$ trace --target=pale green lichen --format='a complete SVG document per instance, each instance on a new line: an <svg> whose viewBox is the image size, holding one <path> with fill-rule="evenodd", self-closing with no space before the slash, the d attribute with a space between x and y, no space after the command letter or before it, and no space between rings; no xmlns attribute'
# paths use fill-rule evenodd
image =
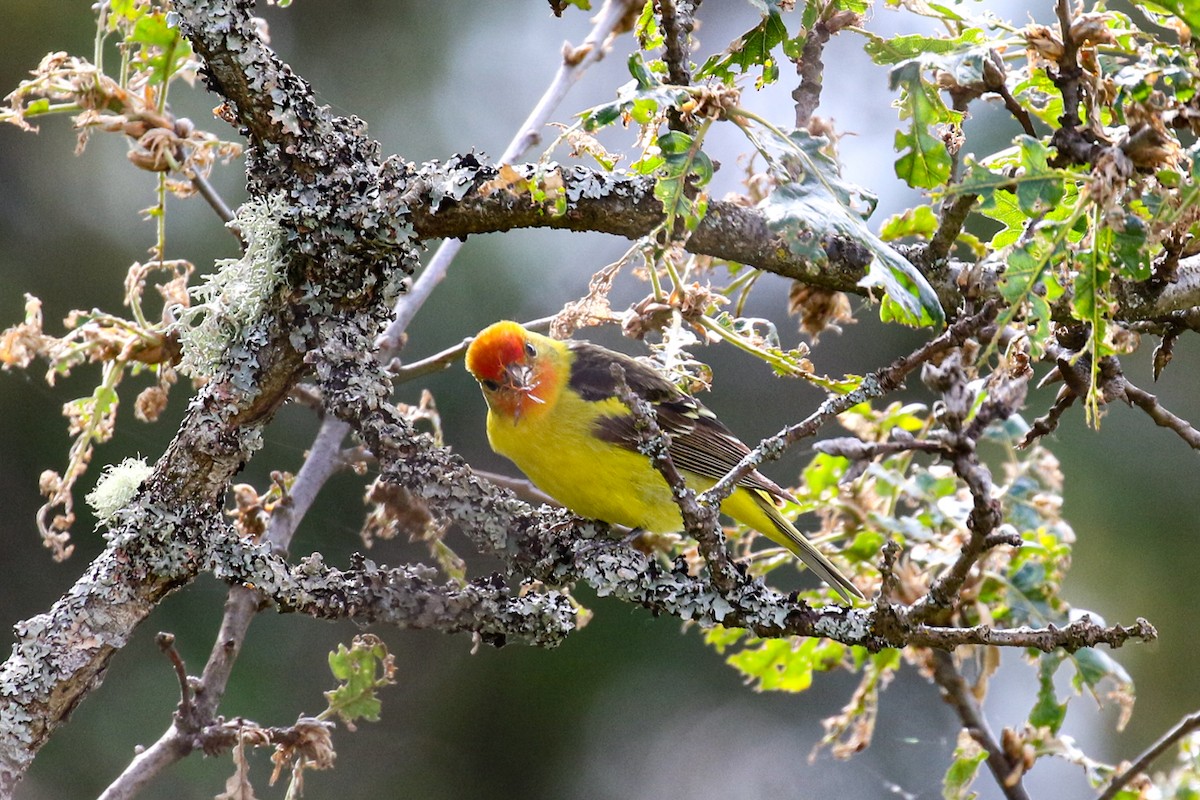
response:
<svg viewBox="0 0 1200 800"><path fill-rule="evenodd" d="M181 311L178 326L183 354L179 370L193 378L212 376L232 343L245 335L252 324L262 317L267 302L279 285L282 278L284 232L279 220L287 207L286 199L281 192L264 197L251 199L241 206L232 225L239 230L246 244L241 258L218 260L216 272L205 277L202 283L191 290L194 305Z"/></svg>
<svg viewBox="0 0 1200 800"><path fill-rule="evenodd" d="M106 467L94 489L86 495L85 499L101 522L105 522L113 518L115 514L132 500L141 484L153 470L144 459L127 458L118 464Z"/></svg>

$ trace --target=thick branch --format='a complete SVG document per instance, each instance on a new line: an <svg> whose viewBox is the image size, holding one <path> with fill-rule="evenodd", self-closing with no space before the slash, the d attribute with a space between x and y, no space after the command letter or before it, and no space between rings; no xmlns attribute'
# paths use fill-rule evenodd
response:
<svg viewBox="0 0 1200 800"><path fill-rule="evenodd" d="M382 374L361 341L327 341L320 360L351 386L328 384L322 387L331 412L350 423L379 461L381 478L405 488L423 500L430 512L454 523L484 551L500 556L516 574L554 586L582 580L599 591L660 612L702 623L745 627L761 637L823 636L875 650L911 644L951 648L964 643L997 641L1077 649L1097 640L1117 645L1127 639L1153 637L1150 626L1105 629L1088 622L1072 630L1051 628L1041 631L937 628L914 623L889 607L864 610L833 606L816 609L784 596L754 578L740 574L729 592L715 592L711 581L690 576L684 562L667 567L630 546L603 538L608 531L604 525L579 520L564 511L540 512L476 477L461 459L419 434L387 403L377 402L368 384Z"/></svg>
<svg viewBox="0 0 1200 800"><path fill-rule="evenodd" d="M307 90L259 40L245 4L230 0L180 0L174 5L196 51L209 62L208 79L225 96L254 142L252 191L283 190L290 199L289 217L281 222L287 232L283 272L297 289L279 293L259 320L245 321L240 336L230 340L222 366L195 398L176 438L159 461L137 501L115 527L114 541L49 613L20 624L14 653L0 668L0 796L9 795L48 736L99 681L110 658L164 594L195 577L201 566L193 552L174 547L186 522L214 515L229 479L261 443L261 430L305 368L303 351L325 331L343 325L377 331L413 258L397 189L404 175L393 165L379 163L377 146L363 136L359 122L336 118L314 104Z"/></svg>
<svg viewBox="0 0 1200 800"><path fill-rule="evenodd" d="M469 155L426 168L415 186L412 224L419 238L461 238L474 234L533 228L604 232L632 239L646 235L663 222L662 204L653 195L653 180L648 177L623 177L582 167L556 167L539 177L533 165L517 165L515 171L532 181L561 182L567 210L557 213L553 194L545 204L535 203L521 187L496 189L497 169ZM853 239L831 237L824 245L828 263L820 266L793 253L784 239L773 232L762 210L715 199L686 244L688 251L741 263L827 289L860 294L867 291L858 285L870 264L870 254ZM969 285L973 301L1000 300L998 285L1001 273L997 265L939 259L950 247L970 203L964 198L936 246L898 247L898 251L921 269L945 308L952 312L963 305L962 287ZM1126 321L1163 319L1200 305L1200 257L1180 258L1177 279L1169 283L1122 283L1116 286L1115 318ZM1069 296L1052 308L1056 321L1071 320Z"/></svg>
<svg viewBox="0 0 1200 800"><path fill-rule="evenodd" d="M432 629L449 633L466 631L477 633L487 642L499 647L511 640L552 647L574 628L574 611L568 600L557 592L528 592L518 597L512 596L502 580L487 576L465 584L436 582L436 568L417 564L386 569L356 554L347 570L327 567L318 552L293 565L225 529L213 529L205 536L205 569L221 580L252 586L282 611L301 613L321 619L347 619L418 629Z"/></svg>

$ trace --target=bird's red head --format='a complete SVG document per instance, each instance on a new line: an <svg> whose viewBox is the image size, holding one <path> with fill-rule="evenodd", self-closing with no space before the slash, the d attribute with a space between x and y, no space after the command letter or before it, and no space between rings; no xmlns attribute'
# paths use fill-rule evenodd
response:
<svg viewBox="0 0 1200 800"><path fill-rule="evenodd" d="M547 404L560 389L563 373L557 351L549 339L528 331L515 322L501 321L490 326L477 335L466 352L466 367L479 383L492 412L516 422L527 416L540 414L548 408Z"/></svg>
<svg viewBox="0 0 1200 800"><path fill-rule="evenodd" d="M510 321L500 321L486 328L477 335L466 352L466 369L481 383L491 382L501 386L510 379L510 367L524 365L526 360L527 332L520 324Z"/></svg>

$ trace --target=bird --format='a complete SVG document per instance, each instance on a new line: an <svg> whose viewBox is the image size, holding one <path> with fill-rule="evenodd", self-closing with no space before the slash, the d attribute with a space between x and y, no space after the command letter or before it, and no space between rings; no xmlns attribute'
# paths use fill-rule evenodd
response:
<svg viewBox="0 0 1200 800"><path fill-rule="evenodd" d="M479 384L488 407L487 434L492 449L512 462L541 490L579 516L654 533L682 531L682 515L665 478L642 451L643 437L629 408L619 397L619 382L612 365L620 365L627 388L650 404L659 428L669 436L668 454L689 487L698 493L712 487L751 451L707 407L649 366L629 356L583 340L557 340L529 330L516 322L505 320L490 325L474 337L465 353L466 368ZM721 505L721 511L791 551L848 603L864 595L782 515L775 500L796 501L788 492L756 470L745 475Z"/></svg>

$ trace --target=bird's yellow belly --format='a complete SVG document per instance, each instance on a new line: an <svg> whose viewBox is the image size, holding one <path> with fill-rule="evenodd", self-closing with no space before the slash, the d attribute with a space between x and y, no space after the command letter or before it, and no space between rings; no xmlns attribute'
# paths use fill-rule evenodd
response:
<svg viewBox="0 0 1200 800"><path fill-rule="evenodd" d="M518 423L490 413L488 420L489 439L494 451L508 458L539 488L580 516L655 532L679 531L682 527L682 519L665 481L645 456L595 438L591 431L591 416L571 413L569 405L537 418L525 417ZM711 481L703 482L697 475L695 489L707 488ZM613 411L618 413L625 408L615 404Z"/></svg>

